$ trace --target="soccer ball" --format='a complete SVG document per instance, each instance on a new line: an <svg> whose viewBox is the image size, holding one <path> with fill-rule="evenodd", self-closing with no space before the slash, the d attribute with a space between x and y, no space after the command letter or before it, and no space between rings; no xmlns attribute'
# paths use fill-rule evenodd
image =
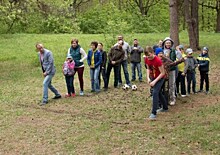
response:
<svg viewBox="0 0 220 155"><path fill-rule="evenodd" d="M122 88L124 90L126 90L130 88L129 85L125 84L124 84Z"/></svg>
<svg viewBox="0 0 220 155"><path fill-rule="evenodd" d="M137 90L137 86L136 85L132 85L132 90L135 91Z"/></svg>

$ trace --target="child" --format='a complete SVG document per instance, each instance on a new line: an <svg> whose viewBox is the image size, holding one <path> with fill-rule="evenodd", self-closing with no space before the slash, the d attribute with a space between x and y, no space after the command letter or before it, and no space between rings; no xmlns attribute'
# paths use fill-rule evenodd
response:
<svg viewBox="0 0 220 155"><path fill-rule="evenodd" d="M67 97L71 97L69 96L75 97L75 92L73 82L74 78L74 74L75 70L74 72L75 63L71 55L68 55L65 62L64 61L63 68L63 73L65 77L67 88L68 93L64 96Z"/></svg>
<svg viewBox="0 0 220 155"><path fill-rule="evenodd" d="M198 65L197 61L193 56L192 54L193 52L191 48L189 48L186 50L187 56L185 61L185 65L184 70L182 74L184 77L187 73L187 87L188 95L190 94L191 90L191 81L192 83L192 89L194 94L198 93L196 91L196 86L195 69Z"/></svg>
<svg viewBox="0 0 220 155"><path fill-rule="evenodd" d="M184 70L185 63L182 63L178 65L178 74L176 79L176 83L177 93L178 95L180 91L179 90L179 86L181 86L181 97L186 97L186 91L185 80L185 76L182 75L182 74ZM182 56L182 58L185 58L186 56L184 49L184 46L182 45L180 45L176 47L176 50L180 52Z"/></svg>
<svg viewBox="0 0 220 155"><path fill-rule="evenodd" d="M209 69L209 63L210 61L208 53L209 49L206 47L204 47L202 52L197 59L198 60L198 64L200 73L200 88L199 92L203 92L203 87L204 81L205 79L206 87L206 94L210 93L209 92L209 79L208 75Z"/></svg>
<svg viewBox="0 0 220 155"><path fill-rule="evenodd" d="M87 61L90 68L91 87L91 92L94 92L99 93L100 91L99 78L100 66L102 62L102 55L100 51L98 49L97 51L98 42L94 41L92 42L91 43L91 48L88 52L88 54Z"/></svg>
<svg viewBox="0 0 220 155"><path fill-rule="evenodd" d="M172 105L175 105L176 100L175 91L175 87L176 71L176 66L172 66L171 68L170 66L169 77L169 91L170 103L168 104ZM162 45L165 56L174 62L175 60L176 62L177 55L176 57L176 52L173 48L174 43L172 39L168 37L166 37L163 42Z"/></svg>
<svg viewBox="0 0 220 155"><path fill-rule="evenodd" d="M156 48L155 53L162 61L164 68L165 72L164 83L162 87L162 91L167 101L168 101L169 97L168 95L169 93L169 83L168 85L169 75L170 67L178 65L178 64L183 62L184 60L185 59L181 59L179 60L174 62L168 58L164 55L163 50L162 48Z"/></svg>
<svg viewBox="0 0 220 155"><path fill-rule="evenodd" d="M146 56L145 63L147 67L147 76L148 82L151 87L153 87L153 100L152 111L149 117L149 119L156 119L156 116L157 112L164 112L168 110L168 106L166 101L162 93L161 88L164 82L164 74L165 76L164 68L162 62L154 53L153 48L147 46L146 49L145 54ZM158 110L157 110L159 102L162 104L163 108ZM153 78L151 81L150 77L150 73L151 69L153 74Z"/></svg>

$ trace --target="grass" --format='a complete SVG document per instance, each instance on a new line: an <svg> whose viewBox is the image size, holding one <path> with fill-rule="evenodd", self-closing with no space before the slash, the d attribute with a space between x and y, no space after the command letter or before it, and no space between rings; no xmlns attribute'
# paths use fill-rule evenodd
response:
<svg viewBox="0 0 220 155"><path fill-rule="evenodd" d="M37 105L41 99L42 93L42 79L41 70L37 58L37 54L34 46L36 42L43 42L47 48L53 51L55 62L57 69L57 73L53 80L54 85L63 95L66 91L64 78L61 72L61 67L65 58L72 37L78 38L83 48L87 51L91 41L96 40L101 41L106 45L103 35L74 35L60 34L56 35L46 34L42 35L28 34L0 35L0 47L1 51L0 64L0 154L111 154L200 154L219 154L220 125L219 82L219 49L220 39L219 34L209 33L201 33L200 38L200 45L210 47L211 67L210 77L211 89L211 94L207 96L203 94L192 95L186 98L178 98L177 105L170 108L169 112L162 114L158 114L158 120L152 122L147 119L151 109L151 101L147 99L149 92L149 88L146 82L141 83L135 82L138 87L138 91L125 91L113 88L113 81L110 82L110 90L93 96L90 92L89 70L86 64L84 79L85 81L85 97L78 96L79 88L78 80L75 81L77 96L73 99L50 100L48 105L41 107ZM133 38L138 38L142 46L155 44L158 40L167 36L167 34L134 34L125 36L126 41L131 43ZM181 32L180 39L182 44L187 45L187 33ZM143 68L144 78L146 78L146 72ZM53 97L53 93L49 93L49 97Z"/></svg>

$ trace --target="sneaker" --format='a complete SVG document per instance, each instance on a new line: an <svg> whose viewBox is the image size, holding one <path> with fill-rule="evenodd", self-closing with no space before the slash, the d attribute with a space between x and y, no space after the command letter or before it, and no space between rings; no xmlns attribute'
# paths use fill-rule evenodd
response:
<svg viewBox="0 0 220 155"><path fill-rule="evenodd" d="M46 105L48 102L49 101L42 101L42 103L40 103L40 106Z"/></svg>
<svg viewBox="0 0 220 155"><path fill-rule="evenodd" d="M91 92L95 92L95 90L91 90Z"/></svg>
<svg viewBox="0 0 220 155"><path fill-rule="evenodd" d="M84 92L82 91L80 91L80 96L83 96L84 94Z"/></svg>
<svg viewBox="0 0 220 155"><path fill-rule="evenodd" d="M154 120L156 119L156 115L152 113L151 115L150 113L149 119Z"/></svg>
<svg viewBox="0 0 220 155"><path fill-rule="evenodd" d="M139 80L139 82L143 82L143 80Z"/></svg>
<svg viewBox="0 0 220 155"><path fill-rule="evenodd" d="M75 93L72 93L71 96L74 97L76 96Z"/></svg>
<svg viewBox="0 0 220 155"><path fill-rule="evenodd" d="M106 87L102 88L105 90L103 91L108 91L108 88L104 88Z"/></svg>
<svg viewBox="0 0 220 155"><path fill-rule="evenodd" d="M196 91L192 93L197 94L199 93Z"/></svg>
<svg viewBox="0 0 220 155"><path fill-rule="evenodd" d="M168 110L169 109L164 110L166 109L161 108L156 111L158 112L167 112Z"/></svg>
<svg viewBox="0 0 220 155"><path fill-rule="evenodd" d="M170 104L171 106L175 105L175 101L171 101Z"/></svg>
<svg viewBox="0 0 220 155"><path fill-rule="evenodd" d="M122 83L118 83L119 88L121 85L122 87Z"/></svg>
<svg viewBox="0 0 220 155"><path fill-rule="evenodd" d="M65 93L65 98L67 98L71 96L71 95L67 93L66 95Z"/></svg>
<svg viewBox="0 0 220 155"><path fill-rule="evenodd" d="M183 98L187 96L185 95L181 95L182 98L183 96Z"/></svg>
<svg viewBox="0 0 220 155"><path fill-rule="evenodd" d="M131 81L135 81L135 79L131 79Z"/></svg>
<svg viewBox="0 0 220 155"><path fill-rule="evenodd" d="M210 94L209 93L209 91L206 91L206 95Z"/></svg>
<svg viewBox="0 0 220 155"><path fill-rule="evenodd" d="M57 95L52 98L53 99L57 99L61 98L61 95Z"/></svg>

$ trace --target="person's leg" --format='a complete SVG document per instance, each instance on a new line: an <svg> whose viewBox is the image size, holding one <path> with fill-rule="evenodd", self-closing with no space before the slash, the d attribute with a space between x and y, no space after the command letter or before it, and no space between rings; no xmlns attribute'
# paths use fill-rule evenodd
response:
<svg viewBox="0 0 220 155"><path fill-rule="evenodd" d="M96 92L99 92L100 90L99 79L100 67L96 67L98 68L95 68L94 73L94 83L95 87L94 87Z"/></svg>
<svg viewBox="0 0 220 155"><path fill-rule="evenodd" d="M180 78L181 72L178 72L178 74L176 80L176 89L178 95L180 93L179 90Z"/></svg>
<svg viewBox="0 0 220 155"><path fill-rule="evenodd" d="M121 85L122 85L122 81L121 72L122 62L119 66L119 71L118 80L118 84Z"/></svg>
<svg viewBox="0 0 220 155"><path fill-rule="evenodd" d="M100 70L98 78L99 80L99 85L101 88L101 77L102 71L101 73L102 69L100 65Z"/></svg>
<svg viewBox="0 0 220 155"><path fill-rule="evenodd" d="M208 72L206 72L205 76L206 88L206 92L210 91L209 90L209 79Z"/></svg>
<svg viewBox="0 0 220 155"><path fill-rule="evenodd" d="M142 80L142 74L141 63L137 63L137 68L139 79L140 83Z"/></svg>
<svg viewBox="0 0 220 155"><path fill-rule="evenodd" d="M66 83L67 87L67 92L70 96L71 93L70 82L70 77L69 76L65 76Z"/></svg>
<svg viewBox="0 0 220 155"><path fill-rule="evenodd" d="M163 84L164 80L162 79L161 79L154 85L153 90L153 101L152 110L152 114L156 115L159 101L159 93Z"/></svg>
<svg viewBox="0 0 220 155"><path fill-rule="evenodd" d="M94 85L95 81L94 83L94 77L95 69L90 68L90 73L91 87L91 91L95 91L95 85L94 87L95 83Z"/></svg>
<svg viewBox="0 0 220 155"><path fill-rule="evenodd" d="M70 76L70 92L73 94L75 94L74 86L73 82L74 80L74 76Z"/></svg>
<svg viewBox="0 0 220 155"><path fill-rule="evenodd" d="M186 89L185 80L185 76L181 75L183 73L181 72L180 76L181 90L181 95L186 95Z"/></svg>
<svg viewBox="0 0 220 155"><path fill-rule="evenodd" d="M104 89L106 86L106 79L107 81L106 74L106 69L104 68L105 69L101 69L101 72L104 83Z"/></svg>
<svg viewBox="0 0 220 155"><path fill-rule="evenodd" d="M193 72L192 75L192 89L194 93L198 93L196 91L196 83L195 72Z"/></svg>
<svg viewBox="0 0 220 155"><path fill-rule="evenodd" d="M109 62L107 66L106 77L106 88L105 86L106 90L108 88L110 75L112 68L112 66Z"/></svg>
<svg viewBox="0 0 220 155"><path fill-rule="evenodd" d="M130 83L128 70L127 67L127 60L124 60L122 63L122 65L123 69L126 82L126 84L131 85Z"/></svg>
<svg viewBox="0 0 220 155"><path fill-rule="evenodd" d="M190 94L191 90L191 85L192 77L191 73L187 73L187 86L188 94Z"/></svg>
<svg viewBox="0 0 220 155"><path fill-rule="evenodd" d="M135 76L135 63L131 63L131 67L132 75L132 81L135 81L136 77Z"/></svg>
<svg viewBox="0 0 220 155"><path fill-rule="evenodd" d="M78 67L78 76L80 84L80 88L83 93L84 89L84 83L83 79L84 67L80 67L79 69Z"/></svg>
<svg viewBox="0 0 220 155"><path fill-rule="evenodd" d="M173 70L175 71L170 71L169 76L169 92L170 100L170 104L174 105L176 101L175 90L175 78L176 80L175 72L177 71Z"/></svg>
<svg viewBox="0 0 220 155"><path fill-rule="evenodd" d="M43 102L48 102L48 86L51 81L52 77L51 75L47 75L44 79L43 84Z"/></svg>
<svg viewBox="0 0 220 155"><path fill-rule="evenodd" d="M205 77L204 79L204 72L200 71L200 92L203 91L203 87L204 81Z"/></svg>
<svg viewBox="0 0 220 155"><path fill-rule="evenodd" d="M119 70L120 66L113 66L114 68L114 87L116 88L118 86L119 74Z"/></svg>
<svg viewBox="0 0 220 155"><path fill-rule="evenodd" d="M168 110L168 103L163 93L162 92L162 88L159 92L159 99L160 103L162 106L164 110ZM165 85L164 80L163 81L163 85Z"/></svg>

